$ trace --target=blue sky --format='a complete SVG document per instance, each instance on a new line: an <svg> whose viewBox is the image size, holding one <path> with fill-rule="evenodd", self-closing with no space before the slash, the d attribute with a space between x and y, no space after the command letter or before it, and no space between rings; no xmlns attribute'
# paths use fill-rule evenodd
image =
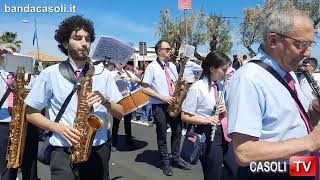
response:
<svg viewBox="0 0 320 180"><path fill-rule="evenodd" d="M63 54L58 50L57 45L53 37L55 30L60 22L65 18L72 15L80 14L94 21L97 38L101 35L113 36L123 41L134 43L134 46L138 46L139 41L146 41L148 46L154 46L159 37L155 37L154 30L155 24L159 21L161 8L169 8L173 17L177 16L182 12L178 10L178 0L87 0L0 0L0 20L1 24L0 28L0 32L8 31L17 32L19 39L23 41L22 52L26 52L37 49L32 44L32 39L34 28L34 19L37 18L39 45L40 51L49 54L63 57ZM257 4L263 5L263 0L193 0L192 5L194 10L198 10L203 6L206 13L222 14L224 16L237 16L241 17L240 19L235 19L231 20L233 27L233 40L234 44L232 53L243 54L247 52L239 42L238 29L242 20L242 10L247 7L253 7ZM25 6L29 4L39 6L60 6L65 4L68 8L71 3L76 6L77 13L5 13L5 6L9 7L16 6ZM314 49L314 55L319 58L319 44ZM28 24L22 23L21 20L27 20L33 22ZM208 52L208 45L200 49Z"/></svg>

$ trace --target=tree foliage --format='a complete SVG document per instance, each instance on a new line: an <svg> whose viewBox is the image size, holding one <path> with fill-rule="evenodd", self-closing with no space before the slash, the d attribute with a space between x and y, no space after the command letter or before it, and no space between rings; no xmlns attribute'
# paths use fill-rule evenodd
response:
<svg viewBox="0 0 320 180"><path fill-rule="evenodd" d="M211 50L218 50L227 53L231 51L232 46L231 37L229 33L231 29L231 25L223 17L216 15L211 15L207 16L202 10L193 12L185 18L181 15L170 20L170 12L167 8L160 10L160 19L159 23L155 27L155 34L161 39L165 40L170 43L173 49L174 49L173 54L177 56L180 45L185 42L196 47L196 48L209 42L210 41L216 41L215 44L211 42L210 45L214 45L216 46L211 46Z"/></svg>
<svg viewBox="0 0 320 180"><path fill-rule="evenodd" d="M21 42L21 40L17 40L17 38L18 36L16 32L3 32L0 37L0 44L9 43L11 43L17 46L20 52L21 49L22 40Z"/></svg>
<svg viewBox="0 0 320 180"><path fill-rule="evenodd" d="M263 27L263 23L268 16L276 9L285 8L294 8L305 11L312 19L314 22L315 29L319 29L320 15L320 0L265 0L265 4L261 7L257 5L256 7L252 8L244 8L243 13L244 18L240 28L241 42L245 48L249 51L251 57L257 53L252 49L252 45L256 44L261 42L262 38L261 29Z"/></svg>

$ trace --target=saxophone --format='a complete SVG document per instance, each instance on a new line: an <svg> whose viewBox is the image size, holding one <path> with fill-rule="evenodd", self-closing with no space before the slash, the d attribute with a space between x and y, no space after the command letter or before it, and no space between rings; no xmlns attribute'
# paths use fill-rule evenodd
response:
<svg viewBox="0 0 320 180"><path fill-rule="evenodd" d="M188 90L190 86L186 80L184 78L183 80L183 75L185 68L186 63L188 60L187 56L183 58L180 59L182 59L181 64L181 68L175 88L174 95L173 95L175 98L175 103L171 105L170 104L167 110L167 111L171 117L177 117L181 111L182 104L184 100L186 97Z"/></svg>
<svg viewBox="0 0 320 180"><path fill-rule="evenodd" d="M89 68L84 78L81 82L80 89L78 95L78 106L75 119L74 126L81 134L79 142L70 147L69 152L70 150L70 158L73 163L79 163L87 161L90 155L93 139L97 130L103 128L103 120L96 115L92 113L92 108L87 105L86 100L88 94L92 92L92 78L94 74L94 67L90 59L88 60Z"/></svg>
<svg viewBox="0 0 320 180"><path fill-rule="evenodd" d="M7 168L16 168L20 167L22 163L22 159L25 145L27 122L25 118L25 113L26 105L24 104L24 100L27 96L27 92L24 87L26 83L24 75L25 75L25 70L23 67L19 67L16 73L15 84L13 91L13 105L11 122L9 124L9 134L10 132L7 151L6 157L7 163Z"/></svg>

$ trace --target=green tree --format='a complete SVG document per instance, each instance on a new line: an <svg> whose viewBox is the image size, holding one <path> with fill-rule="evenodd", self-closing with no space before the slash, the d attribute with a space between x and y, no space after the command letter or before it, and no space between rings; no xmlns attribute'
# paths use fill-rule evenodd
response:
<svg viewBox="0 0 320 180"><path fill-rule="evenodd" d="M0 37L0 44L9 43L11 43L17 46L20 52L21 49L22 40L21 42L21 40L17 40L17 38L18 36L16 32L3 32Z"/></svg>
<svg viewBox="0 0 320 180"><path fill-rule="evenodd" d="M232 45L231 38L229 34L231 28L230 24L226 21L220 16L212 15L206 16L202 10L192 12L189 16L185 18L181 15L177 17L172 20L170 18L170 11L167 9L162 9L160 12L160 22L156 25L155 30L155 34L164 40L168 41L174 49L173 54L177 57L179 48L183 42L195 46L196 48L202 45L211 41L210 45L214 44L214 50L219 50L226 53L230 52ZM199 54L196 53L195 55L198 59L201 58ZM211 43L215 41L217 43Z"/></svg>
<svg viewBox="0 0 320 180"><path fill-rule="evenodd" d="M320 15L320 0L266 0L263 6L261 7L257 5L256 7L252 8L244 8L243 13L244 19L240 26L241 42L245 48L247 48L251 57L255 55L256 53L252 48L253 45L261 42L262 38L261 29L263 27L263 23L268 16L276 9L285 8L294 8L305 11L312 19L314 21L314 25L315 29L319 29Z"/></svg>

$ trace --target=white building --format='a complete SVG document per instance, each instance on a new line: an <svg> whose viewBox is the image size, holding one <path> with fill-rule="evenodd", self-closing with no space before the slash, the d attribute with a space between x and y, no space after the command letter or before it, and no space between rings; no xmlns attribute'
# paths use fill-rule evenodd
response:
<svg viewBox="0 0 320 180"><path fill-rule="evenodd" d="M131 57L128 63L133 62L134 67L136 67L140 65L141 67L144 61L146 61L150 62L154 60L156 60L157 56L155 52L155 49L153 48L147 48L147 55L145 56L141 56L139 53L139 48L136 47L134 53Z"/></svg>

